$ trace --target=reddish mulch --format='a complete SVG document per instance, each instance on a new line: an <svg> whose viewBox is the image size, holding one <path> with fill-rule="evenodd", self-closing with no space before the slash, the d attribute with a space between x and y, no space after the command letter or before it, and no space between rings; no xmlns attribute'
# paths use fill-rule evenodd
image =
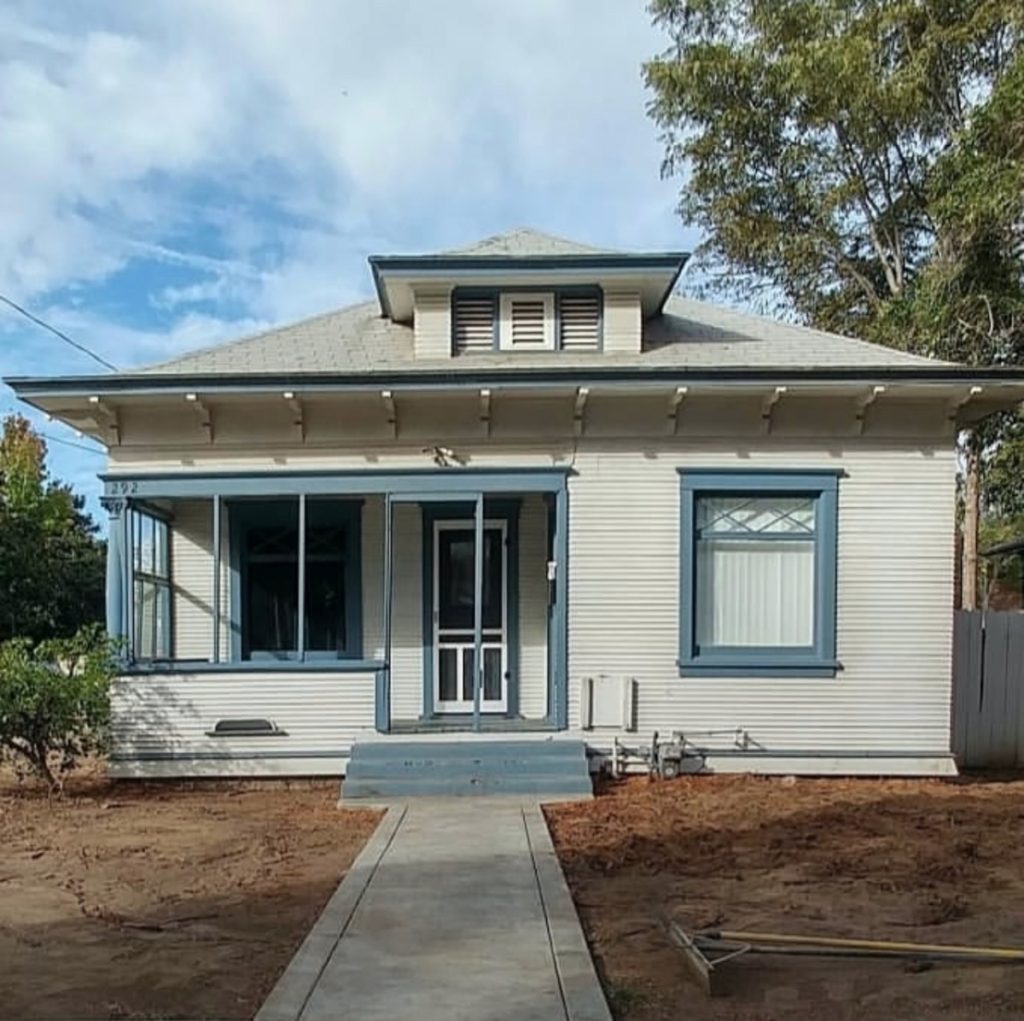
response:
<svg viewBox="0 0 1024 1021"><path fill-rule="evenodd" d="M64 800L50 803L39 789L17 785L8 772L0 772L0 1018L251 1018L377 823L378 814L337 810L338 781L251 783L110 783L95 770L73 781Z"/></svg>
<svg viewBox="0 0 1024 1021"><path fill-rule="evenodd" d="M662 923L667 915L688 928L711 927L922 942L1024 947L1024 781L851 780L702 776L655 783L640 778L609 786L592 802L548 808L553 837L617 1018L629 1021L682 1018L692 1021L773 1021L867 1019L980 1019L1024 1016L1024 965L940 963L925 969L901 961L748 956L728 965L726 995L709 1001L689 979Z"/></svg>

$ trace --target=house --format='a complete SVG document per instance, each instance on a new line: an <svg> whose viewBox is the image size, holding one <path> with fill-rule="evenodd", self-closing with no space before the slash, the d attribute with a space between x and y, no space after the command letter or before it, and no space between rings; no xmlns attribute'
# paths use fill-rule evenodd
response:
<svg viewBox="0 0 1024 1021"><path fill-rule="evenodd" d="M684 252L621 254L520 229L446 254L370 257L375 300L138 370L108 375L10 380L20 398L108 446L104 504L110 515L108 627L127 641L124 671L116 686L113 772L123 776L343 774L353 754L405 757L382 768L427 770L496 752L511 771L562 748L607 755L616 738L634 746L679 729L709 770L801 773L944 774L954 772L949 736L956 430L1024 398L1024 372L970 369L674 296Z"/></svg>

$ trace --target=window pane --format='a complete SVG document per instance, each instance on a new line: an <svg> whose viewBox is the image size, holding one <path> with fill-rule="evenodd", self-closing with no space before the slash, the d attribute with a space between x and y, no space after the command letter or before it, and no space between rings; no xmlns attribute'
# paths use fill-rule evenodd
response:
<svg viewBox="0 0 1024 1021"><path fill-rule="evenodd" d="M470 702L474 700L474 672L475 650L473 646L462 649L462 666L463 670L462 685L462 696L463 700Z"/></svg>
<svg viewBox="0 0 1024 1021"><path fill-rule="evenodd" d="M251 560L248 566L248 608L247 631L249 648L264 651L288 651L297 649L296 621L297 617L298 566L296 560L263 561Z"/></svg>
<svg viewBox="0 0 1024 1021"><path fill-rule="evenodd" d="M306 649L313 651L330 651L343 652L346 645L344 565L340 559L324 560L306 560Z"/></svg>
<svg viewBox="0 0 1024 1021"><path fill-rule="evenodd" d="M134 602L135 634L135 643L134 654L141 659L153 659L155 643L154 623L156 616L156 587L153 582L137 578L135 583Z"/></svg>
<svg viewBox="0 0 1024 1021"><path fill-rule="evenodd" d="M703 535L716 534L780 534L813 535L815 525L815 498L811 496L781 496L755 497L736 495L732 496L705 496L698 498L697 523L698 533Z"/></svg>
<svg viewBox="0 0 1024 1021"><path fill-rule="evenodd" d="M814 643L814 579L815 549L813 540L772 541L715 538L699 540L697 544L696 617L697 642L700 647L812 647Z"/></svg>
<svg viewBox="0 0 1024 1021"><path fill-rule="evenodd" d="M170 617L170 586L137 576L134 587L134 604L133 653L136 658L145 660L170 658L171 652Z"/></svg>
<svg viewBox="0 0 1024 1021"><path fill-rule="evenodd" d="M502 657L502 651L500 647L488 647L483 650L484 665L483 691L482 696L485 701L499 701L502 696L502 679L501 675Z"/></svg>
<svg viewBox="0 0 1024 1021"><path fill-rule="evenodd" d="M155 629L155 647L154 654L156 658L170 659L172 654L171 645L170 622L170 607L171 593L169 585L159 585L157 589L157 599Z"/></svg>
<svg viewBox="0 0 1024 1021"><path fill-rule="evenodd" d="M166 522L154 520L154 558L153 573L161 577L168 577L168 526Z"/></svg>
<svg viewBox="0 0 1024 1021"><path fill-rule="evenodd" d="M457 669L457 652L455 648L448 647L439 649L439 697L441 701L451 702L458 700Z"/></svg>
<svg viewBox="0 0 1024 1021"><path fill-rule="evenodd" d="M439 625L444 630L454 629L472 631L474 624L474 533L472 529L444 529L439 532L438 544L440 565L439 576ZM502 622L502 600L503 584L502 532L496 528L488 528L484 534L484 579L483 628L500 629Z"/></svg>

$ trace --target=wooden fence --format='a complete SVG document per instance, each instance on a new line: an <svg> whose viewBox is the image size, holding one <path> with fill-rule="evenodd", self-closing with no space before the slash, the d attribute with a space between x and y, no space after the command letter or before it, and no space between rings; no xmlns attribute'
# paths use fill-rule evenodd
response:
<svg viewBox="0 0 1024 1021"><path fill-rule="evenodd" d="M964 768L1024 768L1024 612L1006 612L956 611L954 620L952 729L952 749L959 765Z"/></svg>

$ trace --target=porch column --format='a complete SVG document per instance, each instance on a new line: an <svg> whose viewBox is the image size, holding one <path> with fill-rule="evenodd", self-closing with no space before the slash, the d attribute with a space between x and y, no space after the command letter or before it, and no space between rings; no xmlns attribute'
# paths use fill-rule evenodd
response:
<svg viewBox="0 0 1024 1021"><path fill-rule="evenodd" d="M125 594L124 590L126 562L125 555L125 537L126 503L125 499L103 498L101 503L109 515L109 526L107 548L105 597L106 617L106 629L109 636L114 639L122 639L126 637L125 602Z"/></svg>
<svg viewBox="0 0 1024 1021"><path fill-rule="evenodd" d="M483 673L482 640L483 611L484 517L484 502L482 493L477 493L475 501L474 534L474 653L473 690L473 730L479 732Z"/></svg>
<svg viewBox="0 0 1024 1021"><path fill-rule="evenodd" d="M553 546L555 566L554 641L553 655L554 663L553 679L554 685L553 711L555 724L558 729L567 729L568 723L567 611L569 543L568 538L568 490L563 486L556 494Z"/></svg>
<svg viewBox="0 0 1024 1021"><path fill-rule="evenodd" d="M390 492L384 495L383 577L383 667L375 674L375 727L378 732L387 733L390 729L391 702L390 683L390 673L392 634L393 538L393 505Z"/></svg>
<svg viewBox="0 0 1024 1021"><path fill-rule="evenodd" d="M135 589L134 585L136 560L134 518L132 500L127 498L122 516L121 531L123 538L123 552L122 577L123 605L122 612L123 628L122 632L125 642L125 656L130 662L135 659L135 643L136 639L135 618Z"/></svg>
<svg viewBox="0 0 1024 1021"><path fill-rule="evenodd" d="M299 662L305 659L305 616L306 534L306 516L307 512L306 497L305 493L300 493L298 499L298 567L297 618L297 647Z"/></svg>

